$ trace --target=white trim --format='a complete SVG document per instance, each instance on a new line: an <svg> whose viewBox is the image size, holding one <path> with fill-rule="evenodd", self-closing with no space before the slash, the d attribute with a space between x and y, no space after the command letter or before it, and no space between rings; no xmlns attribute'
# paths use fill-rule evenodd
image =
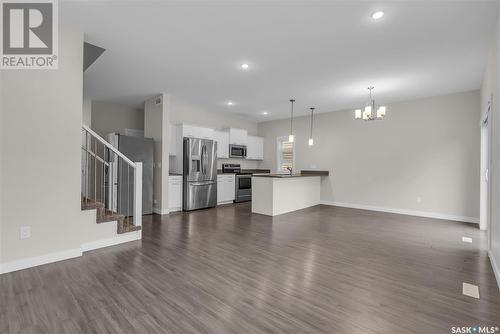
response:
<svg viewBox="0 0 500 334"><path fill-rule="evenodd" d="M182 211L182 207L177 207L175 208L169 208L169 212L167 213L177 212Z"/></svg>
<svg viewBox="0 0 500 334"><path fill-rule="evenodd" d="M230 201L225 201L219 202L218 201L217 206L221 205L232 204L234 203L234 200L228 200Z"/></svg>
<svg viewBox="0 0 500 334"><path fill-rule="evenodd" d="M17 260L1 264L1 274L12 272L20 270L38 266L51 263L82 256L82 252L81 248L77 248L59 252L51 253L39 256Z"/></svg>
<svg viewBox="0 0 500 334"><path fill-rule="evenodd" d="M500 291L500 269L497 267L495 259L491 250L487 252L489 253L488 254L493 271L498 285Z"/></svg>
<svg viewBox="0 0 500 334"><path fill-rule="evenodd" d="M88 251L95 249L111 246L123 243L142 239L142 231L134 231L108 239L100 240L82 244L80 248L72 249L64 251L51 253L39 256L17 260L1 264L0 265L0 274L3 274L16 271L65 260L80 257L84 254L82 253Z"/></svg>
<svg viewBox="0 0 500 334"><path fill-rule="evenodd" d="M116 245L132 241L140 240L142 237L142 231L141 230L118 235L112 238L104 239L90 242L82 244L81 247L82 252L86 252L92 250Z"/></svg>
<svg viewBox="0 0 500 334"><path fill-rule="evenodd" d="M448 220L479 224L479 218L454 215L431 212L418 211L395 208L389 208L358 204L337 202L333 201L326 201L322 200L320 204L326 205L344 207L351 208L374 211L385 212L406 215L447 220Z"/></svg>
<svg viewBox="0 0 500 334"><path fill-rule="evenodd" d="M163 210L162 210L159 208L153 208L153 213L160 215L165 215L169 213L170 211L169 209Z"/></svg>

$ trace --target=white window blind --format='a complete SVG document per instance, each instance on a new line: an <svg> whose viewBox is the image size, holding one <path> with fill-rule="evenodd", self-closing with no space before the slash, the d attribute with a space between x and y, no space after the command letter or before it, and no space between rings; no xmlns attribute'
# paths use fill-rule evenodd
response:
<svg viewBox="0 0 500 334"><path fill-rule="evenodd" d="M293 170L294 158L294 144L293 142L289 142L286 140L280 140L278 145L279 149L278 156L278 171L283 172L288 172L287 168L292 168Z"/></svg>

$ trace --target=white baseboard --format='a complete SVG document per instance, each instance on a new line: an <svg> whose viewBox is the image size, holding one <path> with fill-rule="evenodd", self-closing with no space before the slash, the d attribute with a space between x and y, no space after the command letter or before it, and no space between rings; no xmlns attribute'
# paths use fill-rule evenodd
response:
<svg viewBox="0 0 500 334"><path fill-rule="evenodd" d="M166 209L167 210L162 210L158 208L153 208L153 213L161 215L169 214L167 213L171 212L170 210Z"/></svg>
<svg viewBox="0 0 500 334"><path fill-rule="evenodd" d="M228 201L218 202L217 205L223 205L230 204L234 204L234 202L235 201L232 200Z"/></svg>
<svg viewBox="0 0 500 334"><path fill-rule="evenodd" d="M0 273L2 274L20 270L38 266L46 264L51 263L82 256L82 248L77 248L59 252L51 253L39 256L8 262L2 264L0 268Z"/></svg>
<svg viewBox="0 0 500 334"><path fill-rule="evenodd" d="M92 250L116 245L127 242L139 240L142 238L142 231L141 230L137 231L131 232L115 236L115 237L111 238L94 241L82 244L81 247L82 252L86 252Z"/></svg>
<svg viewBox="0 0 500 334"><path fill-rule="evenodd" d="M0 274L3 274L16 271L47 264L65 260L82 256L83 252L91 250L115 245L131 241L140 240L142 237L142 231L134 231L108 239L100 240L82 244L80 248L77 248L59 252L51 253L39 256L7 262L0 265Z"/></svg>
<svg viewBox="0 0 500 334"><path fill-rule="evenodd" d="M182 211L182 208L180 207L178 208L171 208L169 209L169 213Z"/></svg>
<svg viewBox="0 0 500 334"><path fill-rule="evenodd" d="M403 209L382 207L366 205L349 203L345 203L332 201L326 201L322 200L320 204L326 205L344 207L351 208L374 211L393 213L405 215L417 216L422 217L439 219L457 221L470 223L479 224L479 218L462 216L445 214L430 212L409 210Z"/></svg>
<svg viewBox="0 0 500 334"><path fill-rule="evenodd" d="M500 291L500 269L497 265L496 259L495 258L493 254L490 249L490 251L488 251L488 254L490 261L499 289Z"/></svg>

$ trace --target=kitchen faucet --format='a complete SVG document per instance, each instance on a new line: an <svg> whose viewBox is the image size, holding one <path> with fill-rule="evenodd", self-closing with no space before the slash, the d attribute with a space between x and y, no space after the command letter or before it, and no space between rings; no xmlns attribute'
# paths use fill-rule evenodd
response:
<svg viewBox="0 0 500 334"><path fill-rule="evenodd" d="M289 172L290 175L292 175L292 167L286 167L286 168Z"/></svg>

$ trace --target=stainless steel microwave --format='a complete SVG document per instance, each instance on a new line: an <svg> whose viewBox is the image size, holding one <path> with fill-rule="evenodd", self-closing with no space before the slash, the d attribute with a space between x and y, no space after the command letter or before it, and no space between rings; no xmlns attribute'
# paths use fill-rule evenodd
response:
<svg viewBox="0 0 500 334"><path fill-rule="evenodd" d="M229 147L229 154L230 158L246 158L247 152L247 147L243 145L236 145L230 144Z"/></svg>

